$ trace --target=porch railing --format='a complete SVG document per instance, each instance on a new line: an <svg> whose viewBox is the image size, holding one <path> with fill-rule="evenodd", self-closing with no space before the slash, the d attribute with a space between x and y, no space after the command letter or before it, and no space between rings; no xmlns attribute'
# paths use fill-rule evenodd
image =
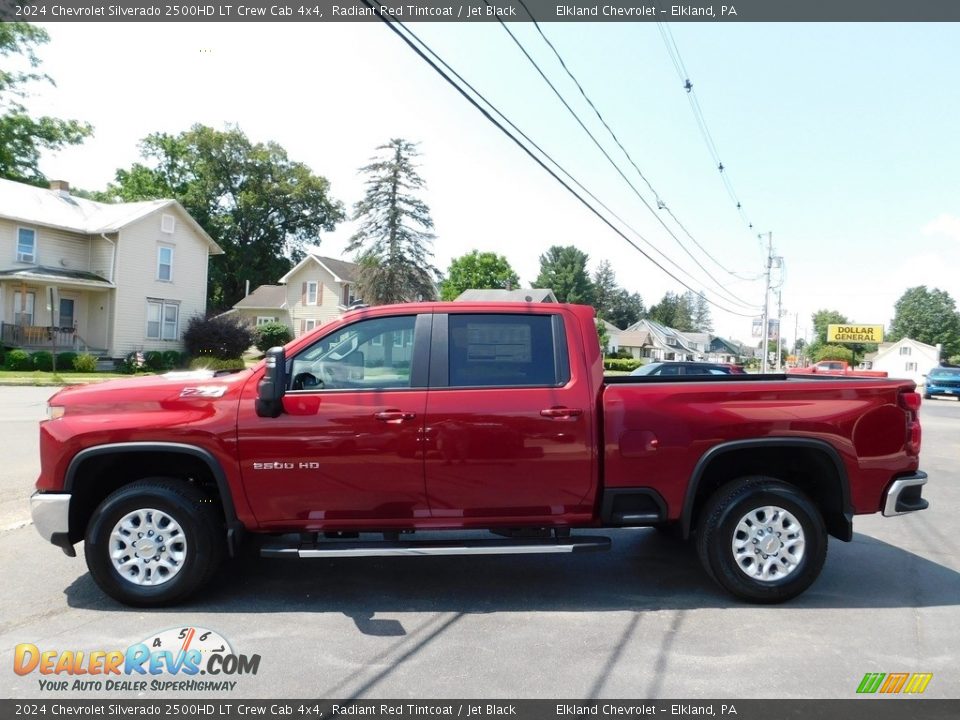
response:
<svg viewBox="0 0 960 720"><path fill-rule="evenodd" d="M0 341L3 345L24 348L54 348L68 350L75 350L86 349L86 343L77 335L75 327L42 326L13 324L0 321Z"/></svg>

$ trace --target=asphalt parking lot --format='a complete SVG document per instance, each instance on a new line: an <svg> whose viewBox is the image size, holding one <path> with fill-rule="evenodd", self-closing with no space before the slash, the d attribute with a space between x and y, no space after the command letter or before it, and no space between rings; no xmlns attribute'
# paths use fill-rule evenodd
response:
<svg viewBox="0 0 960 720"><path fill-rule="evenodd" d="M125 648L165 629L194 626L214 630L230 642L235 652L262 656L258 674L240 677L229 697L408 698L764 698L851 697L866 672L933 672L926 697L960 698L960 412L957 400L926 401L920 414L925 432L921 466L932 478L924 491L932 508L909 517L858 517L852 544L831 540L825 571L809 592L785 606L761 607L740 604L712 585L689 548L646 529L615 531L613 552L568 557L432 558L287 561L258 559L253 553L226 566L211 587L184 606L164 611L129 610L100 594L79 558L69 558L41 540L29 522L27 500L38 471L36 427L50 389L1 387L0 426L5 454L0 480L0 664L4 698L83 697L84 693L41 692L36 674L21 677L12 671L15 645L30 642L43 649L111 650ZM115 697L158 697L157 693L120 692ZM104 697L112 693L92 691L87 697Z"/></svg>

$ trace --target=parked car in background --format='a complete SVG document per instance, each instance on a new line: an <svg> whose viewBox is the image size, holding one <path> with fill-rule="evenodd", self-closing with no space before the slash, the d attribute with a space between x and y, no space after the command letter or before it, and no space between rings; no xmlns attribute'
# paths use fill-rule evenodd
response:
<svg viewBox="0 0 960 720"><path fill-rule="evenodd" d="M689 375L717 375L744 374L745 370L740 366L730 363L716 363L681 361L673 361L669 362L655 362L644 365L629 373L635 376L666 376Z"/></svg>
<svg viewBox="0 0 960 720"><path fill-rule="evenodd" d="M888 377L888 372L879 370L869 370L850 367L846 361L834 360L825 360L817 363L811 366L799 368L789 368L787 372L793 374L811 374L852 376L871 377Z"/></svg>
<svg viewBox="0 0 960 720"><path fill-rule="evenodd" d="M941 395L957 397L960 401L960 368L937 367L930 370L926 376L923 395L923 399L930 399L934 396Z"/></svg>

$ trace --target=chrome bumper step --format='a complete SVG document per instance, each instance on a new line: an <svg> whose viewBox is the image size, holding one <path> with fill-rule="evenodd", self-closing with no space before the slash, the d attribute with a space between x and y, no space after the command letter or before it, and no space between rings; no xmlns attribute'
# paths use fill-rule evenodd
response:
<svg viewBox="0 0 960 720"><path fill-rule="evenodd" d="M431 556L541 554L608 551L611 545L610 537L582 536L557 539L479 539L447 541L395 542L390 541L277 544L266 545L260 549L262 557L313 558Z"/></svg>

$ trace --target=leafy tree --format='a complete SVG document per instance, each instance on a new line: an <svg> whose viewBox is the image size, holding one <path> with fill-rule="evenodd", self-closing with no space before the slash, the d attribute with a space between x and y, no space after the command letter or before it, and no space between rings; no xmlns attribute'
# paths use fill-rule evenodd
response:
<svg viewBox="0 0 960 720"><path fill-rule="evenodd" d="M596 324L600 347L603 354L607 354L609 350L610 338L609 333L602 319L598 317L596 320Z"/></svg>
<svg viewBox="0 0 960 720"><path fill-rule="evenodd" d="M331 199L329 182L302 163L290 160L285 150L277 143L252 143L240 129L232 125L221 131L198 124L178 135L152 133L141 142L140 151L146 163L135 163L131 168L117 170L116 181L98 199L132 201L160 198L176 198L226 253L210 264L207 301L214 310L230 306L243 297L246 279L255 285L273 283L303 257L305 243L316 244L319 232L332 229L345 216L341 202Z"/></svg>
<svg viewBox="0 0 960 720"><path fill-rule="evenodd" d="M21 102L29 95L25 87L37 81L54 84L50 77L35 71L41 62L35 52L37 47L50 41L47 32L37 26L20 22L1 22L0 27L0 57L6 67L0 71L0 161L0 177L40 185L45 184L46 178L39 169L40 150L57 150L66 145L79 144L94 131L88 123L45 116L32 117ZM13 56L19 56L26 67L22 70L12 69L6 59Z"/></svg>
<svg viewBox="0 0 960 720"><path fill-rule="evenodd" d="M814 362L819 362L825 360L836 360L845 361L851 365L854 363L854 353L850 348L838 345L824 345L817 350L813 355Z"/></svg>
<svg viewBox="0 0 960 720"><path fill-rule="evenodd" d="M360 226L347 247L348 252L358 252L360 292L367 303L382 304L434 298L436 294L435 280L440 275L430 261L432 257L433 223L428 206L414 194L426 185L416 170L414 161L419 155L416 144L396 137L388 143L377 147L382 154L359 171L367 175L365 198L354 205L354 220L360 221Z"/></svg>
<svg viewBox="0 0 960 720"><path fill-rule="evenodd" d="M682 296L668 291L659 303L650 307L647 315L649 319L676 330L685 331L694 331L693 320L688 302Z"/></svg>
<svg viewBox="0 0 960 720"><path fill-rule="evenodd" d="M609 262L605 260L600 263L593 277L594 306L599 316L618 327L625 328L635 323L644 316L645 310L641 296L636 293L631 293L617 284L615 274Z"/></svg>
<svg viewBox="0 0 960 720"><path fill-rule="evenodd" d="M594 288L586 268L588 256L574 246L552 246L540 258L540 272L534 283L535 288L551 288L558 300L563 303L594 304Z"/></svg>
<svg viewBox="0 0 960 720"><path fill-rule="evenodd" d="M819 341L820 345L827 344L827 339L828 325L833 324L847 324L850 322L846 316L835 310L820 309L812 315L812 320L814 327L816 336L815 341Z"/></svg>
<svg viewBox="0 0 960 720"><path fill-rule="evenodd" d="M474 250L469 253L453 259L441 287L441 299L446 301L453 300L467 289L498 289L517 288L520 283L519 278L505 257L491 252L481 252Z"/></svg>
<svg viewBox="0 0 960 720"><path fill-rule="evenodd" d="M684 295L688 296L688 301L691 305L692 324L697 332L713 332L713 327L709 304L705 297L701 294L696 294L688 292Z"/></svg>
<svg viewBox="0 0 960 720"><path fill-rule="evenodd" d="M926 286L919 286L908 289L895 304L895 315L891 323L888 339L894 341L907 337L931 345L942 344L944 355L948 357L960 353L960 314L957 310L955 301L948 292L937 289L928 290Z"/></svg>

